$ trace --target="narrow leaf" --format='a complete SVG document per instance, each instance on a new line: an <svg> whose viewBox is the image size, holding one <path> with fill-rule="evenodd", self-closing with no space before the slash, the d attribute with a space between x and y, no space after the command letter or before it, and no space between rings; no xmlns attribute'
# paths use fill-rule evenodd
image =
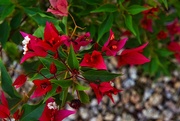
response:
<svg viewBox="0 0 180 121"><path fill-rule="evenodd" d="M75 89L81 91L87 90L91 88L89 86L85 86L78 83L75 85Z"/></svg>
<svg viewBox="0 0 180 121"><path fill-rule="evenodd" d="M137 5L133 5L129 7L128 6L127 10L130 14L134 15L139 13L143 11L149 9L143 6Z"/></svg>
<svg viewBox="0 0 180 121"><path fill-rule="evenodd" d="M89 100L89 96L83 91L79 91L80 102L81 101L83 103L89 103L90 101Z"/></svg>
<svg viewBox="0 0 180 121"><path fill-rule="evenodd" d="M61 86L62 88L66 88L71 86L73 82L72 80L51 80L51 82L56 84L57 85Z"/></svg>
<svg viewBox="0 0 180 121"><path fill-rule="evenodd" d="M107 16L107 18L100 26L98 32L98 37L97 42L99 42L102 37L105 33L109 31L112 26L114 18L114 17L111 13L108 18Z"/></svg>
<svg viewBox="0 0 180 121"><path fill-rule="evenodd" d="M93 13L106 12L113 12L117 11L117 7L115 5L111 4L107 4L103 5L96 9L90 12Z"/></svg>
<svg viewBox="0 0 180 121"><path fill-rule="evenodd" d="M1 24L0 25L0 29L1 27L0 32L0 33L4 33L0 35L0 41L2 45L3 49L4 48L8 39L10 32L11 29L7 21L5 21Z"/></svg>
<svg viewBox="0 0 180 121"><path fill-rule="evenodd" d="M87 80L92 81L99 81L104 82L105 81L109 81L115 78L116 77L120 76L120 74L116 74L108 72L109 71L104 71L90 70L91 71L87 71L82 74Z"/></svg>
<svg viewBox="0 0 180 121"><path fill-rule="evenodd" d="M44 109L44 106L46 105L39 103L41 104L35 105L33 105L25 104L22 109L23 113L22 118L21 116L21 121L37 121L37 118L38 120L41 115Z"/></svg>
<svg viewBox="0 0 180 121"><path fill-rule="evenodd" d="M0 59L0 65L1 75L0 73L1 77L1 86L4 92L6 92L10 97L15 98L20 98L20 96L13 86L12 87L12 82L11 78L6 69L5 66L4 66L2 61Z"/></svg>
<svg viewBox="0 0 180 121"><path fill-rule="evenodd" d="M126 15L125 20L125 24L128 29L136 36L136 33L133 26L132 17L131 15Z"/></svg>
<svg viewBox="0 0 180 121"><path fill-rule="evenodd" d="M69 55L67 60L68 64L71 69L77 69L78 71L79 67L79 63L74 51L73 47L71 44L70 49Z"/></svg>

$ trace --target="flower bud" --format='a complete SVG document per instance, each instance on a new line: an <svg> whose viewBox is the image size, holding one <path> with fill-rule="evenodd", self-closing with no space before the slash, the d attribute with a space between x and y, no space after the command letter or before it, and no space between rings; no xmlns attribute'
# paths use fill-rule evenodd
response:
<svg viewBox="0 0 180 121"><path fill-rule="evenodd" d="M73 108L75 109L79 109L79 108L81 105L81 101L78 99L73 99L69 105Z"/></svg>
<svg viewBox="0 0 180 121"><path fill-rule="evenodd" d="M57 68L55 64L53 63L55 62L51 63L50 68L50 72L51 74L55 74L57 72Z"/></svg>

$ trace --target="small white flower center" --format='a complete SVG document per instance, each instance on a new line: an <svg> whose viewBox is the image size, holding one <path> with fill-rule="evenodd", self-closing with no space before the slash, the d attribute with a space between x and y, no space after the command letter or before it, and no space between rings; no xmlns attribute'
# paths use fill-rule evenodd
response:
<svg viewBox="0 0 180 121"><path fill-rule="evenodd" d="M115 86L114 82L110 81L110 84L113 88Z"/></svg>
<svg viewBox="0 0 180 121"><path fill-rule="evenodd" d="M47 104L48 108L51 109L55 109L53 110L58 109L58 107L56 103L55 102L51 102Z"/></svg>
<svg viewBox="0 0 180 121"><path fill-rule="evenodd" d="M22 42L23 46L24 44L23 48L24 52L23 51L24 56L28 50L27 45L29 43L30 39L27 35Z"/></svg>

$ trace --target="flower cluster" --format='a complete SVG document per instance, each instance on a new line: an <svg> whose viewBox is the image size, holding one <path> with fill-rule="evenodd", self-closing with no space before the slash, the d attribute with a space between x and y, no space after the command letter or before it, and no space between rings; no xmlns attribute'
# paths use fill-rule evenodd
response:
<svg viewBox="0 0 180 121"><path fill-rule="evenodd" d="M72 114L76 112L81 105L81 103L89 103L89 97L86 91L91 88L94 92L96 97L99 104L104 96L108 96L112 102L115 102L112 95L116 95L123 90L117 89L113 82L120 74L109 73L107 65L105 59L113 57L117 60L118 64L117 68L127 65L139 65L144 64L151 61L150 59L143 55L143 51L148 44L148 42L137 47L133 48L127 48L125 47L128 40L129 33L124 34L122 39L116 39L115 35L112 29L109 29L109 37L103 43L99 43L96 39L91 38L90 32L83 32L75 34L77 28L82 28L77 26L72 15L68 11L68 4L66 0L50 0L51 7L47 11L53 14L58 17L68 16L69 15L73 20L75 27L72 33L71 32L67 33L59 32L56 26L51 22L46 22L43 33L43 37L38 37L34 35L26 33L21 31L21 34L24 39L22 42L23 48L23 56L20 62L22 64L26 62L34 60L40 63L40 68L35 69L33 77L28 77L28 74L23 74L18 76L12 85L16 88L21 88L26 81L31 79L33 83L33 86L29 93L24 95L22 99L18 104L22 104L27 102L30 97L31 99L38 98L42 99L38 106L32 107L36 110L40 111L37 117L40 121L60 121ZM12 117L8 104L3 92L1 94L0 114L0 118L6 120ZM152 22L147 16L156 16L152 13L157 10L152 8L144 13L146 15L142 21L142 27L148 31L152 32L152 27L151 29ZM28 105L24 105L23 108L18 109L17 104L13 109L14 113L13 118L16 120L24 118L25 121L28 110ZM67 111L66 106L70 106L72 109ZM159 34L159 38L162 38ZM17 109L16 113L14 109Z"/></svg>

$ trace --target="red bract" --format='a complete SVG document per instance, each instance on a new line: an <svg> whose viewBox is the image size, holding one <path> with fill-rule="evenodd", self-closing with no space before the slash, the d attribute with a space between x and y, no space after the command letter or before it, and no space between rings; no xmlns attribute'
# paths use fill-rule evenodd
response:
<svg viewBox="0 0 180 121"><path fill-rule="evenodd" d="M111 86L110 82L103 82L99 84L91 83L90 84L91 87L95 93L96 97L98 101L99 104L105 94L106 95L112 100L113 103L114 101L112 95L113 93L114 95L119 94L117 93L123 90L119 90L115 88L112 86Z"/></svg>
<svg viewBox="0 0 180 121"><path fill-rule="evenodd" d="M118 65L120 68L120 66L128 64L133 65L138 65L146 63L150 61L150 60L143 55L142 54L143 50L147 45L149 43L146 43L141 46L136 48L128 49L123 50L121 54L117 56L118 61Z"/></svg>
<svg viewBox="0 0 180 121"><path fill-rule="evenodd" d="M142 12L144 15L145 16L153 17L158 18L156 14L157 13L159 9L156 7L151 7L147 5L145 5L146 8L150 8L149 9Z"/></svg>
<svg viewBox="0 0 180 121"><path fill-rule="evenodd" d="M144 16L140 23L141 27L146 30L150 32L153 32L152 25L152 20Z"/></svg>
<svg viewBox="0 0 180 121"><path fill-rule="evenodd" d="M50 9L49 7L47 11L48 12L50 12L55 15L60 16L67 16L68 14L68 5L67 0L49 0L51 5Z"/></svg>
<svg viewBox="0 0 180 121"><path fill-rule="evenodd" d="M179 61L177 62L180 62L180 44L177 42L173 42L175 41L171 42L170 42L168 46L168 49L173 52L174 52L174 54L175 58Z"/></svg>
<svg viewBox="0 0 180 121"><path fill-rule="evenodd" d="M171 40L174 40L174 36L177 34L180 34L180 24L178 23L178 19L176 19L172 22L171 22L167 25L167 29L170 36Z"/></svg>
<svg viewBox="0 0 180 121"><path fill-rule="evenodd" d="M70 115L75 113L75 111L69 110L59 110L57 105L53 98L49 98L46 102L46 105L42 114L40 118L39 117L39 121L62 121L62 120Z"/></svg>
<svg viewBox="0 0 180 121"><path fill-rule="evenodd" d="M54 62L50 64L50 72L51 74L55 74L57 72L57 68L55 64L54 63Z"/></svg>
<svg viewBox="0 0 180 121"><path fill-rule="evenodd" d="M16 120L19 120L21 117L23 113L23 111L20 111L19 109L13 114L13 118Z"/></svg>
<svg viewBox="0 0 180 121"><path fill-rule="evenodd" d="M114 32L113 34L112 30L110 30L110 35L107 42L106 42L102 48L102 51L107 53L105 54L108 56L115 56L118 51L123 48L128 38L125 38L119 41L116 41L114 37Z"/></svg>
<svg viewBox="0 0 180 121"><path fill-rule="evenodd" d="M68 40L68 37L64 35L62 36L60 36L57 30L53 24L49 22L46 22L46 24L44 32L44 39L42 43L43 47L47 49L45 50L49 50L53 52L56 52L60 45L63 44L64 40L65 42L67 38Z"/></svg>
<svg viewBox="0 0 180 121"><path fill-rule="evenodd" d="M91 55L89 54L85 54L83 59L81 63L80 62L80 66L91 67L91 68L102 69L106 70L106 66L102 56L101 53L95 50L94 50Z"/></svg>
<svg viewBox="0 0 180 121"><path fill-rule="evenodd" d="M16 78L16 79L13 84L14 87L17 88L21 87L26 81L27 80L27 76L23 74L22 74L20 75Z"/></svg>
<svg viewBox="0 0 180 121"><path fill-rule="evenodd" d="M75 51L75 52L79 51L82 46L87 46L91 41L92 43L92 39L90 39L90 34L88 31L87 33L81 36L74 40L70 40L70 39L66 41L65 40L65 45L69 47L71 44L72 42L73 47Z"/></svg>
<svg viewBox="0 0 180 121"><path fill-rule="evenodd" d="M159 40L166 39L168 35L167 32L166 32L162 30L157 34L157 39Z"/></svg>
<svg viewBox="0 0 180 121"><path fill-rule="evenodd" d="M3 91L1 91L1 97L0 102L1 100L0 109L0 118L4 119L2 118L8 118L10 116L10 112L8 104L7 99L6 99Z"/></svg>
<svg viewBox="0 0 180 121"><path fill-rule="evenodd" d="M24 52L23 51L24 56L22 58L20 63L22 63L28 59L33 57L36 56L45 57L47 54L46 50L44 48L41 44L42 40L39 39L34 36L31 35L23 32L20 32L24 38L23 42L22 42L24 46L23 48Z"/></svg>
<svg viewBox="0 0 180 121"><path fill-rule="evenodd" d="M36 80L33 81L33 82L36 87L36 88L32 96L32 98L34 98L39 97L44 95L52 89L52 87L51 82L47 79L40 80L38 79Z"/></svg>

